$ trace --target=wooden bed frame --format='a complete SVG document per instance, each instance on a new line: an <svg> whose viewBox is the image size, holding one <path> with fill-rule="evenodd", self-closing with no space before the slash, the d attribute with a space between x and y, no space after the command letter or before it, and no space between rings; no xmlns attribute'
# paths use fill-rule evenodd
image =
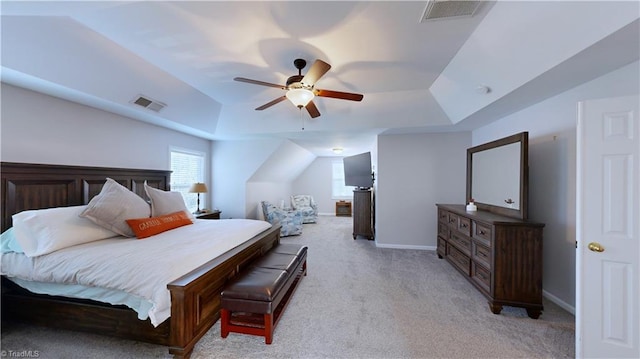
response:
<svg viewBox="0 0 640 359"><path fill-rule="evenodd" d="M168 284L171 295L171 317L157 327L153 327L149 320L139 320L134 310L124 306L115 306L94 301L32 294L2 277L2 319L20 321L59 328L89 332L168 346L169 352L177 358L188 358L197 342L214 324L220 317L220 294L226 283L251 262L280 242L280 226L274 226L241 245L206 263L200 267ZM0 166L2 209L1 228L3 232L11 226L11 216L23 210L80 205L87 204L92 197L100 192L106 177L110 177L147 200L143 184L147 180L148 185L165 190L169 189L170 171L15 163L2 162Z"/></svg>

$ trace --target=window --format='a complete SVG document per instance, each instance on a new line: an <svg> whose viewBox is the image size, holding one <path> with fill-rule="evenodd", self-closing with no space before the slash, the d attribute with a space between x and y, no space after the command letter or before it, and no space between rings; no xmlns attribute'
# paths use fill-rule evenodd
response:
<svg viewBox="0 0 640 359"><path fill-rule="evenodd" d="M170 155L171 179L170 187L172 191L176 191L182 193L184 199L187 207L191 212L195 212L197 208L197 195L189 192L190 187L197 182L204 182L205 176L205 154L200 152L178 149L171 149ZM200 194L200 209L204 208L203 203L206 203L206 194Z"/></svg>
<svg viewBox="0 0 640 359"><path fill-rule="evenodd" d="M343 163L342 159L332 161L332 198L337 199L352 198L353 194L354 186L345 186L344 170Z"/></svg>

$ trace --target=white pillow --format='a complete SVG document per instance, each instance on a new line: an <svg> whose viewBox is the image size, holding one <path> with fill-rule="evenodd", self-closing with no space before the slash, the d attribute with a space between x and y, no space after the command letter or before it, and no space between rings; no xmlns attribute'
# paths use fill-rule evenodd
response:
<svg viewBox="0 0 640 359"><path fill-rule="evenodd" d="M89 219L95 223L118 234L129 237L136 236L126 222L127 219L150 217L150 206L146 201L122 185L108 177L100 193L91 199L87 207L80 215Z"/></svg>
<svg viewBox="0 0 640 359"><path fill-rule="evenodd" d="M117 234L93 223L87 219L78 216L88 206L73 206L71 207L60 207L47 209L23 211L12 216L15 239L27 257L34 257L72 246L112 237L117 236Z"/></svg>
<svg viewBox="0 0 640 359"><path fill-rule="evenodd" d="M191 220L194 221L195 217L187 208L182 195L180 192L165 191L154 188L147 185L145 180L144 187L145 191L151 202L151 216L156 217L182 211L186 212Z"/></svg>

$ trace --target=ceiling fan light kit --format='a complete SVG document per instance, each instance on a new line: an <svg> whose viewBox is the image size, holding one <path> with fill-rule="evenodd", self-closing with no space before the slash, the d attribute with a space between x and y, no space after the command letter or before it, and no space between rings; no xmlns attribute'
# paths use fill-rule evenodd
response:
<svg viewBox="0 0 640 359"><path fill-rule="evenodd" d="M315 96L312 91L304 88L294 88L287 91L286 96L296 107L301 108L306 106Z"/></svg>
<svg viewBox="0 0 640 359"><path fill-rule="evenodd" d="M316 97L326 97L354 101L360 101L364 98L362 94L351 93L329 90L316 89L315 84L332 66L321 60L316 60L309 70L306 75L302 76L301 71L306 65L306 60L302 59L294 59L294 65L298 70L298 75L289 76L285 86L241 77L234 78L235 81L244 82L263 86L279 88L287 91L285 95L256 108L256 110L263 110L272 106L288 98L296 107L301 109L304 107L312 118L319 117L320 113L313 100Z"/></svg>

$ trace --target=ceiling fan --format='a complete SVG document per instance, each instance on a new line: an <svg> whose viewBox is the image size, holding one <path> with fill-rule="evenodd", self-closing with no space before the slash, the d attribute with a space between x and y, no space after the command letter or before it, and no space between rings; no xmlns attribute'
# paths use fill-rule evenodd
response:
<svg viewBox="0 0 640 359"><path fill-rule="evenodd" d="M320 89L315 88L315 84L331 67L327 62L317 59L310 68L306 75L302 76L301 71L306 65L305 59L295 59L293 63L298 70L298 75L294 75L288 78L285 85L276 84L240 77L233 78L235 81L244 82L264 86L279 88L287 91L286 94L255 109L259 111L270 107L282 101L288 99L296 106L301 109L305 107L312 118L320 116L320 113L313 101L314 96L332 98L355 101L360 101L364 98L362 94L351 93Z"/></svg>

